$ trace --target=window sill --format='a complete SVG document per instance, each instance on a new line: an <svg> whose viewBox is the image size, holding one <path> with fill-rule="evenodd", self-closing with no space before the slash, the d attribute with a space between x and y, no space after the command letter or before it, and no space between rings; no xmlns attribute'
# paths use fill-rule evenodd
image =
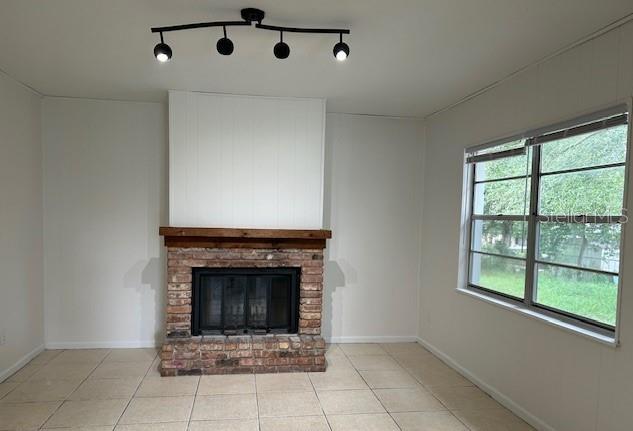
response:
<svg viewBox="0 0 633 431"><path fill-rule="evenodd" d="M480 293L468 288L456 288L457 292L465 295L479 299L504 309L515 311L529 317L543 322L547 324L600 343L614 348L619 345L618 337L612 337L596 331L581 327L554 317L550 315L540 312L536 309L527 307L527 306L505 300Z"/></svg>

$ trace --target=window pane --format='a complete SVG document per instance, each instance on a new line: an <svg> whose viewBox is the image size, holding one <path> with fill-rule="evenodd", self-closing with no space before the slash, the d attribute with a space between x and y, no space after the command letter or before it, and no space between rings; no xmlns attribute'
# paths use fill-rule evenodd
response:
<svg viewBox="0 0 633 431"><path fill-rule="evenodd" d="M473 250L510 256L525 257L527 232L527 222L519 221L474 220L472 230L472 248Z"/></svg>
<svg viewBox="0 0 633 431"><path fill-rule="evenodd" d="M575 215L580 214L596 216L618 215L622 214L624 183L624 166L612 168L600 169L588 171L542 176L541 181L540 214L549 215Z"/></svg>
<svg viewBox="0 0 633 431"><path fill-rule="evenodd" d="M523 179L517 179L486 183L476 184L474 188L474 214L493 215L526 215L529 209L529 180Z"/></svg>
<svg viewBox="0 0 633 431"><path fill-rule="evenodd" d="M475 252L471 252L470 282L481 287L515 297L520 299L524 299L525 267L525 261L494 256L484 255Z"/></svg>
<svg viewBox="0 0 633 431"><path fill-rule="evenodd" d="M586 271L563 268L544 264L538 264L538 272L536 294L536 302L540 304L594 320L614 327L616 321L618 277L605 275Z"/></svg>
<svg viewBox="0 0 633 431"><path fill-rule="evenodd" d="M542 144L542 172L549 172L625 162L626 157L627 129L626 125L601 130Z"/></svg>
<svg viewBox="0 0 633 431"><path fill-rule="evenodd" d="M475 171L476 181L483 181L497 179L520 176L526 175L530 170L530 163L531 157L527 154L523 155L503 158L484 162L475 163ZM531 150L527 152L531 154Z"/></svg>
<svg viewBox="0 0 633 431"><path fill-rule="evenodd" d="M619 272L621 224L584 224L548 222L539 224L539 260L578 266L586 268L614 272Z"/></svg>

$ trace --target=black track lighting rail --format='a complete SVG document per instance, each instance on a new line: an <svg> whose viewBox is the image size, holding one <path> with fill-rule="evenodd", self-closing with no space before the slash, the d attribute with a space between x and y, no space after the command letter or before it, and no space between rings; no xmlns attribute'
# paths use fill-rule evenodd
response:
<svg viewBox="0 0 633 431"><path fill-rule="evenodd" d="M334 45L333 52L335 58L340 61L344 61L349 54L349 46L343 42L343 34L350 34L350 30L342 28L311 28L291 27L262 24L266 12L255 8L246 8L241 10L242 21L221 21L203 22L170 26L154 27L150 28L152 33L160 33L160 43L153 48L156 59L162 62L168 61L172 56L172 49L165 43L163 33L203 28L223 27L224 37L218 40L216 47L218 52L223 55L232 55L234 48L234 44L227 36L227 27L242 26L250 26L259 29L280 32L280 41L274 46L273 53L278 59L284 59L289 56L290 48L283 40L283 33L326 34L339 34L339 42Z"/></svg>
<svg viewBox="0 0 633 431"><path fill-rule="evenodd" d="M247 21L216 21L214 22L207 22L187 24L171 26L159 27L155 27L151 28L151 33L162 33L185 30L214 27L244 26L251 26L251 22Z"/></svg>
<svg viewBox="0 0 633 431"><path fill-rule="evenodd" d="M255 27L259 29L284 32L299 33L322 34L350 34L350 29L324 28L305 28L278 26L262 24L265 15L264 12L256 9L249 8L242 11L243 21L220 21L206 22L160 27L152 27L150 32L157 33L161 33L202 28L217 27L246 26L251 26L255 21Z"/></svg>
<svg viewBox="0 0 633 431"><path fill-rule="evenodd" d="M187 24L171 26L157 27L150 28L152 33L164 33L176 31L195 29L201 28L218 27L245 26L251 26L253 22L245 21L217 21L213 22L207 22ZM258 23L254 26L259 29L275 31L279 31L297 33L324 34L350 34L350 29L316 28L304 28L277 26Z"/></svg>
<svg viewBox="0 0 633 431"><path fill-rule="evenodd" d="M260 29L284 32L300 33L321 34L350 34L350 29L335 29L313 28L306 28L288 27L268 25L259 23L254 26L259 29Z"/></svg>

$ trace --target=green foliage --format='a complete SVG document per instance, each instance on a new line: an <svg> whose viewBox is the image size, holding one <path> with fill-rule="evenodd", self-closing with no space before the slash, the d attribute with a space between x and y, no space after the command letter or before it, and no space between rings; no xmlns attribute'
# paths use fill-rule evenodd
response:
<svg viewBox="0 0 633 431"><path fill-rule="evenodd" d="M605 216L610 215L619 216L622 212L624 181L624 167L616 167L612 168L563 174L548 175L541 179L540 208L540 213L547 215L586 215Z"/></svg>
<svg viewBox="0 0 633 431"><path fill-rule="evenodd" d="M475 195L479 197L483 188L483 214L488 215L522 215L527 214L529 207L530 184L528 179L515 179L511 180L500 181L488 183L477 184L475 188Z"/></svg>
<svg viewBox="0 0 633 431"><path fill-rule="evenodd" d="M603 261L611 260L616 262L619 258L619 251L621 231L621 225L599 224L542 223L539 226L539 254L540 258L548 261L574 265L603 270L598 259L586 259L586 255L590 252L601 257Z"/></svg>
<svg viewBox="0 0 633 431"><path fill-rule="evenodd" d="M527 234L527 223L518 221L503 221L492 220L477 222L476 229L481 229L482 233L480 249L476 245L475 249L487 252L509 256L525 257L525 241Z"/></svg>
<svg viewBox="0 0 633 431"><path fill-rule="evenodd" d="M476 177L478 181L499 179L511 177L524 176L524 178L486 183L476 185L475 195L483 198L483 214L492 215L504 214L509 215L521 215L526 214L529 207L529 178L527 177L530 167L531 154L520 156L510 157L476 164Z"/></svg>
<svg viewBox="0 0 633 431"><path fill-rule="evenodd" d="M564 215L586 214L591 215L621 215L624 183L624 167L616 167L608 169L542 176L539 207L541 214ZM550 172L625 162L627 126L619 126L613 128L542 144L542 172ZM476 195L483 189L483 214L524 214L529 205L529 178L532 150L526 155L507 158L476 164L477 181L515 177L523 174L526 178L481 184L477 186Z"/></svg>
<svg viewBox="0 0 633 431"><path fill-rule="evenodd" d="M624 166L580 172L546 175L541 178L539 214L562 216L588 215L603 216L618 216L622 213L625 172ZM585 264L587 253L600 254L606 259L618 260L619 256L620 229L607 225L572 224L564 223L545 223L540 226L539 246L540 256L550 261L600 268L599 261L593 265ZM525 155L507 158L476 164L476 176L478 181L511 177L522 175L526 178L478 184L475 190L475 207L483 210L475 212L490 215L525 215L529 207L529 180L532 150ZM626 156L627 126L618 126L612 128L542 144L541 168L543 172L550 172L625 162ZM517 238L524 234L522 223L504 222L484 223L482 236L489 239L486 251L508 254L509 238ZM505 145L514 148L519 144L515 142ZM493 242L492 238L503 238Z"/></svg>
<svg viewBox="0 0 633 431"><path fill-rule="evenodd" d="M624 162L626 154L627 126L620 126L608 129L546 143L542 145L542 172L549 172Z"/></svg>

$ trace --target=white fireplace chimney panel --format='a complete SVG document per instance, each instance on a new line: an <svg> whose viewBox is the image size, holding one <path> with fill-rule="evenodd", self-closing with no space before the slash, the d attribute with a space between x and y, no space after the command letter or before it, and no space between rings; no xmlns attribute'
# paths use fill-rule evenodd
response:
<svg viewBox="0 0 633 431"><path fill-rule="evenodd" d="M190 227L282 228L317 229L323 228L323 192L325 105L325 99L289 98L226 95L178 91L170 91L169 96L169 146L170 226Z"/></svg>

